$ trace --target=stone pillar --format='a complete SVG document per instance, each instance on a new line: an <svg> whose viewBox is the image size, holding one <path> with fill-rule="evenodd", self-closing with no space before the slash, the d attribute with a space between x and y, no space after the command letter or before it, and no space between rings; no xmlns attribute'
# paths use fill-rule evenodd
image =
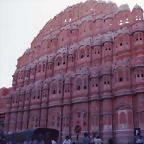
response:
<svg viewBox="0 0 144 144"><path fill-rule="evenodd" d="M17 119L17 123L16 130L21 130L22 120L22 112L19 112L18 115Z"/></svg>
<svg viewBox="0 0 144 144"><path fill-rule="evenodd" d="M102 132L103 136L103 140L105 141L109 141L107 140L112 137L112 103L111 99L104 99L103 102L103 112L102 110L103 118L102 124L103 126Z"/></svg>
<svg viewBox="0 0 144 144"><path fill-rule="evenodd" d="M22 130L24 130L28 128L27 125L28 127L28 111L24 111L23 116L22 126Z"/></svg>
<svg viewBox="0 0 144 144"><path fill-rule="evenodd" d="M4 133L7 133L9 130L9 123L10 117L10 113L6 113L5 117L4 126Z"/></svg>

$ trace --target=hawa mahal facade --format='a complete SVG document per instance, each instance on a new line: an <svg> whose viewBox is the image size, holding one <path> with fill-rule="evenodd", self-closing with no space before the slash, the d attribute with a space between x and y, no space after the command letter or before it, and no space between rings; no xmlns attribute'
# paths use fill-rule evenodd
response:
<svg viewBox="0 0 144 144"><path fill-rule="evenodd" d="M133 135L134 127L141 128L142 135L144 135L144 28L143 11L141 7L137 5L131 11L128 5L124 4L119 7L114 2L95 1L91 0L71 6L70 6L50 20L46 24L32 42L30 48L26 50L24 54L18 59L17 67L13 77L12 88L7 89L5 88L1 89L0 104L0 117L4 122L4 127L3 129L5 133L24 130L29 128L38 127L45 127L57 129L60 133L60 138L64 139L67 134L71 135L72 140L76 139L76 135L74 129L78 122L83 129L79 137L82 140L84 132L98 132L104 141L112 137L118 142L129 142L133 141Z"/></svg>

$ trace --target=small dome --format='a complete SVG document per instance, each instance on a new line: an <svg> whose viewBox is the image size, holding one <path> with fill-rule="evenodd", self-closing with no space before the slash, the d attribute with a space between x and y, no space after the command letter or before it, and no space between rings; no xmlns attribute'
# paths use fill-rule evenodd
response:
<svg viewBox="0 0 144 144"><path fill-rule="evenodd" d="M36 64L32 63L31 66L31 68L35 68L36 66Z"/></svg>
<svg viewBox="0 0 144 144"><path fill-rule="evenodd" d="M70 30L71 28L71 26L69 25L67 25L63 27L62 26L61 31L64 30Z"/></svg>
<svg viewBox="0 0 144 144"><path fill-rule="evenodd" d="M73 25L72 23L71 30L78 30L79 29L78 24L74 23Z"/></svg>
<svg viewBox="0 0 144 144"><path fill-rule="evenodd" d="M40 63L41 62L47 61L47 56L45 55L39 58Z"/></svg>
<svg viewBox="0 0 144 144"><path fill-rule="evenodd" d="M88 73L89 75L89 71L88 67L84 67L76 70L76 74L86 75L85 74L87 75Z"/></svg>
<svg viewBox="0 0 144 144"><path fill-rule="evenodd" d="M119 5L118 11L117 9L116 14L122 11L130 11L130 9L128 5L129 4L124 4L120 6Z"/></svg>
<svg viewBox="0 0 144 144"><path fill-rule="evenodd" d="M141 6L140 6L136 4L133 8L132 12L134 9L142 9Z"/></svg>
<svg viewBox="0 0 144 144"><path fill-rule="evenodd" d="M113 40L113 33L108 33L104 35L102 39L102 43L109 42L107 41L112 42Z"/></svg>
<svg viewBox="0 0 144 144"><path fill-rule="evenodd" d="M67 77L65 80L65 84L70 84L70 78Z"/></svg>
<svg viewBox="0 0 144 144"><path fill-rule="evenodd" d="M19 69L16 69L13 75L17 75L19 71Z"/></svg>
<svg viewBox="0 0 144 144"><path fill-rule="evenodd" d="M108 1L107 4L116 4L114 2L110 1Z"/></svg>
<svg viewBox="0 0 144 144"><path fill-rule="evenodd" d="M103 37L100 35L97 36L95 36L92 41L92 45L94 46L98 46L102 44L101 38Z"/></svg>
<svg viewBox="0 0 144 144"><path fill-rule="evenodd" d="M101 13L99 14L95 16L94 17L93 19L95 23L96 20L103 20L104 15L105 14Z"/></svg>
<svg viewBox="0 0 144 144"><path fill-rule="evenodd" d="M26 88L26 91L28 94L33 87L33 84L29 84Z"/></svg>
<svg viewBox="0 0 144 144"><path fill-rule="evenodd" d="M25 70L29 70L31 66L31 63L27 65L25 69Z"/></svg>
<svg viewBox="0 0 144 144"><path fill-rule="evenodd" d="M126 34L130 34L130 32L128 28L127 27L123 27L125 28L119 29L116 33L115 31L114 37L116 37L120 34L124 34L122 35Z"/></svg>
<svg viewBox="0 0 144 144"><path fill-rule="evenodd" d="M126 59L118 61L114 67L115 69L119 67L124 67L122 68L126 67L130 67L130 63L128 59Z"/></svg>
<svg viewBox="0 0 144 144"><path fill-rule="evenodd" d="M20 94L24 94L26 90L27 87L25 86L21 89Z"/></svg>
<svg viewBox="0 0 144 144"><path fill-rule="evenodd" d="M26 49L27 50L23 53L26 54L27 54L32 50L30 48Z"/></svg>
<svg viewBox="0 0 144 144"><path fill-rule="evenodd" d="M74 55L75 54L75 50L74 49L70 49L68 52L69 55Z"/></svg>
<svg viewBox="0 0 144 144"><path fill-rule="evenodd" d="M144 62L143 59L136 59L134 62L133 66L135 67L139 67L144 66Z"/></svg>
<svg viewBox="0 0 144 144"><path fill-rule="evenodd" d="M84 39L77 44L80 46L87 46L87 45L91 46L91 37L89 37Z"/></svg>
<svg viewBox="0 0 144 144"><path fill-rule="evenodd" d="M101 72L101 75L111 74L111 66L105 65L107 66L104 66Z"/></svg>
<svg viewBox="0 0 144 144"><path fill-rule="evenodd" d="M64 79L64 75L60 74L55 75L53 78L52 76L52 80L61 81L65 80Z"/></svg>
<svg viewBox="0 0 144 144"><path fill-rule="evenodd" d="M38 80L40 81L36 81L34 84L35 87L42 87L43 83L42 80Z"/></svg>
<svg viewBox="0 0 144 144"><path fill-rule="evenodd" d="M14 91L14 93L15 95L20 93L20 90L22 89L18 88Z"/></svg>
<svg viewBox="0 0 144 144"><path fill-rule="evenodd" d="M113 14L109 14L105 16L104 19L105 20L109 18L109 19L113 19L114 17L114 15Z"/></svg>
<svg viewBox="0 0 144 144"><path fill-rule="evenodd" d="M102 0L98 0L97 3L98 1L98 5L100 3L105 4L106 2Z"/></svg>
<svg viewBox="0 0 144 144"><path fill-rule="evenodd" d="M24 65L21 69L20 67L20 71L24 71L26 67Z"/></svg>
<svg viewBox="0 0 144 144"><path fill-rule="evenodd" d="M139 31L144 31L144 23L142 21L141 23L136 23L134 26L133 24L131 31L132 29L131 33L133 33Z"/></svg>
<svg viewBox="0 0 144 144"><path fill-rule="evenodd" d="M48 62L51 63L53 62L53 59L55 55L54 53L50 53L52 54L48 55Z"/></svg>
<svg viewBox="0 0 144 144"><path fill-rule="evenodd" d="M62 54L67 53L67 47L61 47L61 49L57 50L57 53L55 54L61 53Z"/></svg>
<svg viewBox="0 0 144 144"><path fill-rule="evenodd" d="M91 74L90 75L91 79L93 77L98 77L99 75L99 68L97 67L93 67L95 68L91 68L90 71Z"/></svg>
<svg viewBox="0 0 144 144"><path fill-rule="evenodd" d="M45 82L43 85L43 89L48 89L48 84Z"/></svg>

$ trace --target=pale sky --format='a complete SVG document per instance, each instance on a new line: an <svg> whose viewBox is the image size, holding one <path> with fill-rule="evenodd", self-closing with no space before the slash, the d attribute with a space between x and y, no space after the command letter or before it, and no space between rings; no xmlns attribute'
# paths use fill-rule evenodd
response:
<svg viewBox="0 0 144 144"><path fill-rule="evenodd" d="M12 76L16 68L17 60L23 53L26 49L30 47L30 43L31 43L33 39L47 22L50 18L52 18L57 14L63 10L68 6L81 2L85 2L87 0L0 0L0 88L3 87L11 87L12 83ZM129 4L130 8L132 9L135 4L141 5L141 6L144 10L144 0L112 0L110 1L116 2L118 6L122 4Z"/></svg>

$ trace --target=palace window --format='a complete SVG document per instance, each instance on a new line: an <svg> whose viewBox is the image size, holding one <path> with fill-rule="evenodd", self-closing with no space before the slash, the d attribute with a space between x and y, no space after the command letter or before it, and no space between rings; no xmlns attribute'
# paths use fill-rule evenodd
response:
<svg viewBox="0 0 144 144"><path fill-rule="evenodd" d="M121 76L119 79L119 82L122 82L123 80L123 78Z"/></svg>

